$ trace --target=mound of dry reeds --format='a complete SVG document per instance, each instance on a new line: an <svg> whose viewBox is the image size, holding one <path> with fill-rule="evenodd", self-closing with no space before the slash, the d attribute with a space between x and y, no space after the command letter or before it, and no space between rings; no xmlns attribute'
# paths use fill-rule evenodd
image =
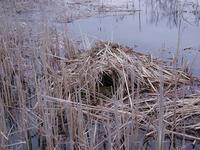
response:
<svg viewBox="0 0 200 150"><path fill-rule="evenodd" d="M117 83L124 81L125 85L131 83L131 78L134 78L134 80L140 83L140 87L145 89L145 90L157 92L159 85L160 81L159 80L162 72L163 78L163 84L168 88L172 88L175 84L175 77L178 85L181 84L190 84L190 76L186 73L180 69L175 71L174 69L164 62L153 58L149 55L147 55L133 51L131 48L121 46L115 43L103 42L97 42L95 46L90 50L80 55L73 59L68 61L65 70L70 82L69 85L80 83L84 85L88 84L92 86L96 83L103 86L103 83L101 83L102 77L106 76ZM77 83L77 75L79 81ZM85 83L86 80L89 83ZM111 79L114 77L116 79Z"/></svg>
<svg viewBox="0 0 200 150"><path fill-rule="evenodd" d="M134 51L130 48L113 43L107 42L97 42L95 46L90 50L82 53L70 59L63 59L57 57L57 61L62 61L62 69L58 72L50 71L49 76L57 76L60 80L56 84L54 80L50 81L56 87L62 87L63 97L57 98L46 95L41 95L48 101L66 104L70 107L70 112L71 116L68 116L67 121L71 123L68 127L71 132L69 136L74 143L73 145L75 149L124 149L141 148L146 144L150 144L152 139L157 143L158 149L162 148L168 139L168 146L176 146L177 139L192 140L195 142L200 139L198 130L199 126L199 110L198 112L200 98L198 94L194 96L190 95L193 92L188 92L192 83L189 75L180 69L174 69L161 60L155 59L148 55L142 54Z"/></svg>

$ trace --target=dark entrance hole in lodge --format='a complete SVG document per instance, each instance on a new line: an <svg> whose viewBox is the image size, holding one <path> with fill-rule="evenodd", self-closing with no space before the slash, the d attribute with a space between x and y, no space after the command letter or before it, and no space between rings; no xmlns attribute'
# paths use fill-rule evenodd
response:
<svg viewBox="0 0 200 150"><path fill-rule="evenodd" d="M101 80L102 86L109 87L110 86L114 86L114 83L112 82L114 82L112 77L113 75L112 74L104 73L102 75L102 79Z"/></svg>
<svg viewBox="0 0 200 150"><path fill-rule="evenodd" d="M121 77L115 70L111 70L113 71L104 71L104 72L99 74L99 76L100 82L98 86L99 90L99 94L100 93L106 96L111 98L116 92L118 88L120 83ZM132 92L131 83L132 83L131 80L130 75L128 78L129 90L129 92ZM135 91L136 89L140 83L134 82L133 84ZM126 89L124 92L125 96L127 93Z"/></svg>
<svg viewBox="0 0 200 150"><path fill-rule="evenodd" d="M100 82L98 86L99 88L99 92L104 95L108 97L112 97L113 95L116 91L118 82L119 82L119 77L117 72L112 70L113 71L104 71L104 72L99 74L99 76Z"/></svg>

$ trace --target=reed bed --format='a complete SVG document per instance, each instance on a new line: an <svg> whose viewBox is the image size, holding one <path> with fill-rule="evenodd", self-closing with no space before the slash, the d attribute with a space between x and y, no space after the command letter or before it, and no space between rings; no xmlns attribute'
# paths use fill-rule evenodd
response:
<svg viewBox="0 0 200 150"><path fill-rule="evenodd" d="M56 149L90 149L94 150L115 149L164 149L183 148L190 144L198 148L198 144L200 140L199 130L200 128L199 120L200 93L198 90L199 79L193 77L182 68L174 68L167 62L154 58L150 55L139 53L128 47L114 43L108 42L97 42L91 49L84 52L79 52L72 43L66 33L60 36L57 31L44 25L38 29L42 30L37 34L33 34L24 26L8 20L3 21L0 27L0 149L45 149L49 150Z"/></svg>
<svg viewBox="0 0 200 150"><path fill-rule="evenodd" d="M43 38L38 46L39 50L33 49L19 49L15 52L16 48L23 47L24 39L17 37L12 38L9 34L1 39L1 73L0 77L1 93L1 127L1 149L31 149L35 146L42 149L134 149L153 148L162 149L168 147L184 146L189 140L195 145L200 139L199 132L199 111L200 97L198 92L195 93L190 90L194 81L192 77L186 72L179 68L174 69L167 63L151 56L136 52L131 48L114 43L108 42L97 42L90 50L81 53L75 50L69 39L65 37L62 42L63 47L66 51L59 52L59 45L57 33L47 30L43 34ZM36 146L34 141L38 141Z"/></svg>
<svg viewBox="0 0 200 150"><path fill-rule="evenodd" d="M151 56L136 52L131 48L114 43L106 42L97 42L90 50L80 53L76 50L67 37L63 38L61 44L65 51L60 52L59 37L53 30L45 29L39 42L34 42L35 47L27 47L27 35L24 33L18 34L19 29L8 32L2 33L0 50L1 54L0 80L1 94L0 98L1 102L1 149L14 149L21 148L30 149L35 146L35 141L38 141L36 147L43 149L120 149L144 148L153 145L160 148L165 146L166 141L169 140L168 145L177 146L177 139L194 142L199 141L199 93L190 91L193 82L197 82L183 69L170 67L166 62L156 59Z"/></svg>

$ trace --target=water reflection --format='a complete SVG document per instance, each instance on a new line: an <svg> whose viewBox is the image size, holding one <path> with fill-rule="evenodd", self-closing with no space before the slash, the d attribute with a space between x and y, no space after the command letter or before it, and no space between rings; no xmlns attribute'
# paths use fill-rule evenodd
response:
<svg viewBox="0 0 200 150"><path fill-rule="evenodd" d="M153 23L157 23L158 22L164 18L166 19L167 18L169 25L173 25L171 26L177 25L177 21L178 17L181 13L185 19L188 19L188 14L191 20L189 21L199 25L200 14L199 13L200 10L199 5L199 0L186 0L182 1L172 0L131 0L124 1L126 0L119 0L119 5L118 10L121 8L121 9L134 10L140 10L146 13L146 14L149 18L149 22ZM102 1L102 7L108 7L106 2L104 4ZM101 13L102 13L104 9L100 9ZM114 4L117 3L112 1L111 4L114 3ZM123 2L120 3L120 1L121 1ZM99 4L101 4L100 1ZM116 6L115 4L114 7Z"/></svg>

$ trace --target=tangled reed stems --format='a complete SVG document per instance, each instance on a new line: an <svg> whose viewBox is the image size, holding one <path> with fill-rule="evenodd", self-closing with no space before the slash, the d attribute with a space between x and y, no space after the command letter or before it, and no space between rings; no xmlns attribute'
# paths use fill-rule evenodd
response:
<svg viewBox="0 0 200 150"><path fill-rule="evenodd" d="M39 139L38 146L42 149L60 149L64 148L69 149L132 149L147 148L149 144L159 149L165 147L167 142L175 147L180 145L178 141L192 141L194 144L200 140L199 129L199 111L200 97L198 92L192 92L193 77L179 68L175 69L169 66L166 62L156 59L151 56L136 52L130 48L118 44L107 42L97 42L92 49L82 53L77 54L67 38L63 39L65 51L62 55L58 48L58 40L56 36L52 36L49 32L44 34L45 35L39 46L39 51L32 49L27 50L25 55L19 48L24 41L17 41L17 37L13 38L1 38L0 78L1 96L0 94L1 110L1 120L0 133L1 148L6 149L23 147L29 149L34 146L33 141L35 137ZM14 53L17 47L19 51Z"/></svg>

